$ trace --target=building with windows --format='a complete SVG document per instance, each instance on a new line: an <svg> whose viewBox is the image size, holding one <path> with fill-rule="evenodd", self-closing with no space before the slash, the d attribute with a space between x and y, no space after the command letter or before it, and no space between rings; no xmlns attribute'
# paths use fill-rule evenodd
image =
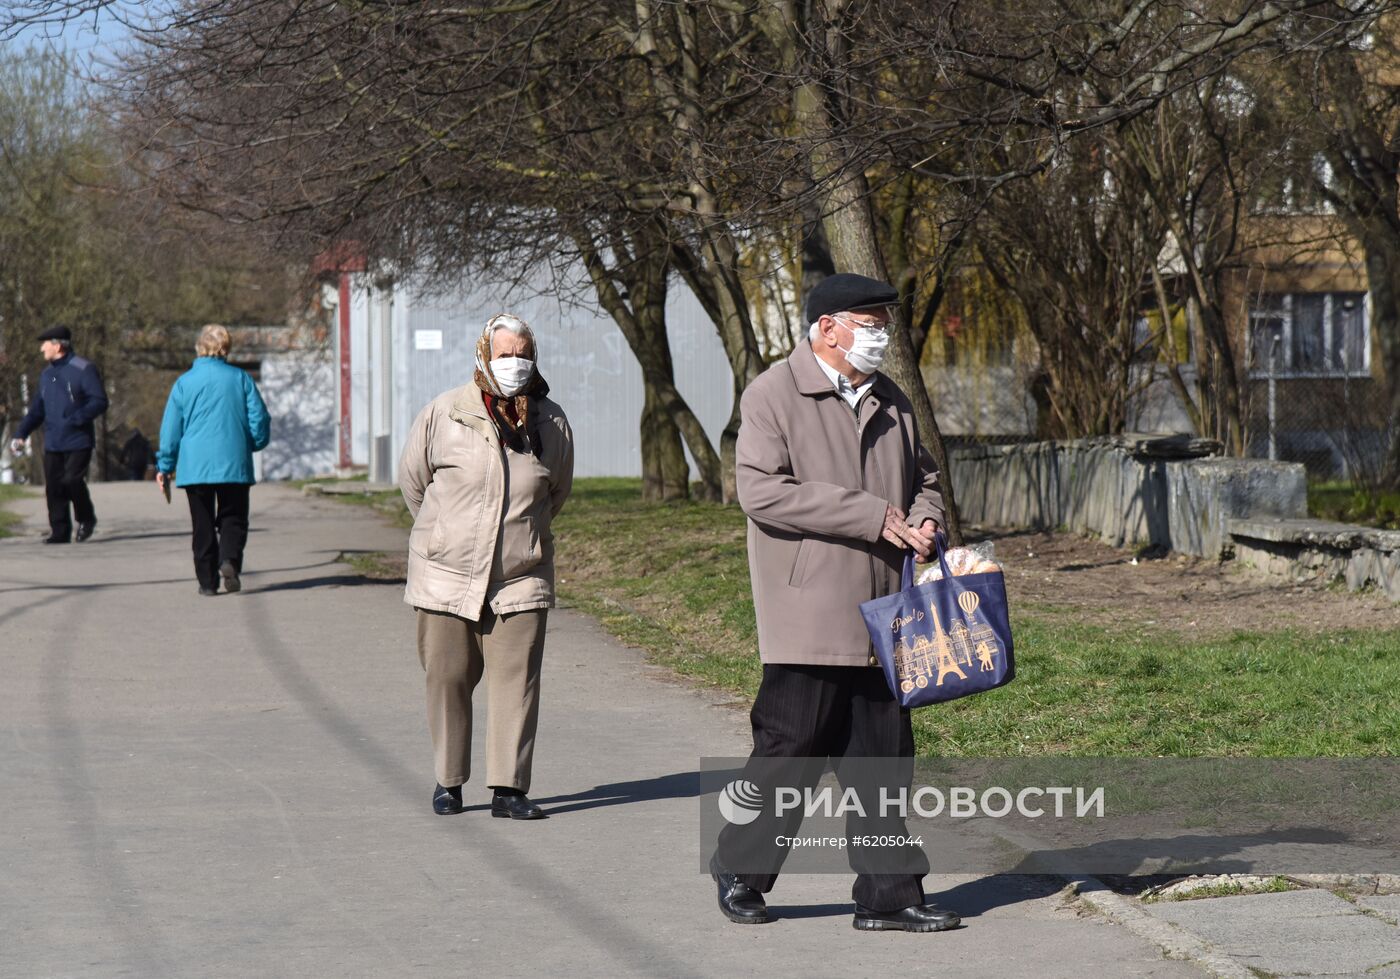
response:
<svg viewBox="0 0 1400 979"><path fill-rule="evenodd" d="M1377 466L1386 441L1382 361L1371 321L1371 303L1363 255L1323 201L1304 197L1285 180L1267 201L1253 209L1242 226L1251 241L1222 276L1223 317L1240 386L1247 455L1304 463L1315 477L1352 478ZM1042 438L1041 406L1033 395L1041 357L1029 330L1015 322L1028 314L1007 297L990 295L984 283L972 303L952 289L935 328L944 333L942 350L921 365L945 435L961 441L1009 441ZM1128 402L1125 429L1142 432L1196 432L1179 388L1169 380L1167 342L1151 281L1143 285L1130 384L1138 391ZM1173 297L1170 345L1184 388L1195 397L1203 342L1199 312L1186 296L1184 263L1168 246L1159 257L1159 268ZM975 319L976 336L958 337L963 320Z"/></svg>

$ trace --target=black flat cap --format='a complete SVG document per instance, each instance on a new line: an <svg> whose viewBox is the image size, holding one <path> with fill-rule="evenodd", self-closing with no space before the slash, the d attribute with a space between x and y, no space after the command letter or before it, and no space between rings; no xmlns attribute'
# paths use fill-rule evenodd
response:
<svg viewBox="0 0 1400 979"><path fill-rule="evenodd" d="M52 326L38 335L38 339L42 341L52 340L57 341L72 342L72 332L67 326Z"/></svg>
<svg viewBox="0 0 1400 979"><path fill-rule="evenodd" d="M873 278L851 273L837 273L826 278L813 288L806 301L806 320L809 324L817 321L821 316L844 311L853 311L891 306L898 304L898 291L888 284Z"/></svg>

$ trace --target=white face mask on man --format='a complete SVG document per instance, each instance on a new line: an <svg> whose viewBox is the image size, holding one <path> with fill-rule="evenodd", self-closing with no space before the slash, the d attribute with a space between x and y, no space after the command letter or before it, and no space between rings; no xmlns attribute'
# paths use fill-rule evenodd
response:
<svg viewBox="0 0 1400 979"><path fill-rule="evenodd" d="M534 373L535 365L533 360L517 357L502 357L491 360L490 371L500 389L502 395L506 397L514 397L525 387Z"/></svg>
<svg viewBox="0 0 1400 979"><path fill-rule="evenodd" d="M853 333L852 347L848 348L839 346L851 367L862 374L873 374L879 369L886 353L890 337L888 331L882 328L871 328L862 324L853 324L838 316L833 316L836 320Z"/></svg>

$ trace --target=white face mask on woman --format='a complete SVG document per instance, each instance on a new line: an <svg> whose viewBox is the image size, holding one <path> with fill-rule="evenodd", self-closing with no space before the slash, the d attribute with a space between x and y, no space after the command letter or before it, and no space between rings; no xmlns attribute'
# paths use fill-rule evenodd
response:
<svg viewBox="0 0 1400 979"><path fill-rule="evenodd" d="M525 387L534 373L535 365L533 360L517 357L500 357L491 361L490 372L496 381L504 397L514 397Z"/></svg>
<svg viewBox="0 0 1400 979"><path fill-rule="evenodd" d="M850 348L840 347L851 367L862 374L874 374L882 364L890 338L888 331L883 329L872 329L860 324L854 326L840 317L832 317L853 333L853 342Z"/></svg>

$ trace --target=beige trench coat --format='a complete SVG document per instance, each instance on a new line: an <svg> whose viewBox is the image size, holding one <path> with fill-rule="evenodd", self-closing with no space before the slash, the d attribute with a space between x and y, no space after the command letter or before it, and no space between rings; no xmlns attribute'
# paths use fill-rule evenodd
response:
<svg viewBox="0 0 1400 979"><path fill-rule="evenodd" d="M803 341L787 360L774 365L748 387L742 398L736 460L738 499L748 518L747 542L761 658L766 663L860 666L875 665L871 643L858 608L859 603L898 591L904 552L881 538L887 503L906 511L912 527L930 518L942 525L944 514L936 467L918 437L910 402L893 381L879 373L855 412L839 395L819 365L809 342Z"/></svg>
<svg viewBox="0 0 1400 979"><path fill-rule="evenodd" d="M571 489L573 468L572 432L560 407L548 398L537 398L531 408L539 412L540 458L504 449L475 384L441 394L420 412L413 424L399 467L399 487L414 521L410 536L405 601L414 607L450 613L477 622L487 606L497 614L554 606L552 519L561 509Z"/></svg>

